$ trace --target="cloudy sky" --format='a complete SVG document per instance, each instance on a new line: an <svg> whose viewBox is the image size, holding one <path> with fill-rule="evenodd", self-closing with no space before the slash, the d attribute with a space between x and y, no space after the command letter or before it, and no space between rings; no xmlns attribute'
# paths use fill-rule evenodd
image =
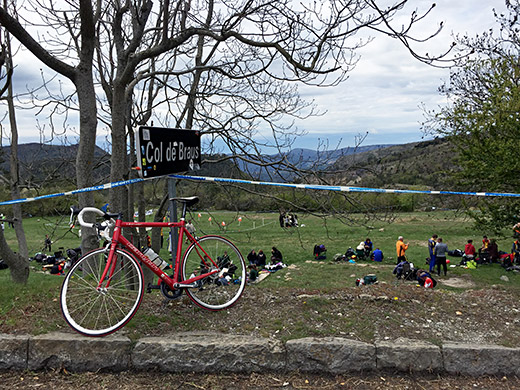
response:
<svg viewBox="0 0 520 390"><path fill-rule="evenodd" d="M315 149L319 140L328 141L331 147L339 146L344 147L354 145L357 135L369 133L362 145L401 143L420 141L423 135L419 127L423 117L422 104L431 110L446 103L436 90L449 75L449 70L432 67L415 60L399 42L383 36L376 36L372 42L358 52L361 57L357 66L350 74L349 79L339 86L330 88L302 87L299 92L307 100L313 100L323 115L315 118L309 118L296 123L298 129L307 131L308 135L299 139L294 146ZM467 34L473 36L496 25L492 9L505 10L504 0L438 0L434 9L413 33L419 37L426 37L443 21L444 29L438 36L423 44L414 46L418 53L437 54L447 49L456 34ZM18 118L22 131L20 142L40 141L38 126L45 127L48 134L49 125L42 116L38 121L33 112L18 110ZM35 69L37 61L31 58L29 63L19 63L16 75L18 92L23 91L28 84L39 85L40 72ZM404 23L414 10L423 11L428 9L433 1L409 0L409 4L401 13ZM74 124L69 134L74 137ZM64 126L59 123L55 128L60 129Z"/></svg>
<svg viewBox="0 0 520 390"><path fill-rule="evenodd" d="M446 103L444 99L438 94L437 89L449 76L449 70L436 68L423 64L411 57L402 45L396 41L385 37L375 37L374 41L360 51L361 59L347 81L338 87L323 89L303 89L302 94L308 98L314 98L319 108L327 111L323 116L299 122L298 127L307 131L309 135L296 143L302 147L312 147L321 139L328 139L330 144L335 145L341 138L343 147L354 145L356 135L369 133L363 145L416 142L421 140L423 135L420 129L420 123L423 119L422 102L430 110ZM493 10L505 10L504 0L438 0L433 11L415 32L418 36L426 36L427 31L433 31L442 20L444 27L440 35L424 44L414 46L418 53L440 53L448 47L453 40L452 35L468 33L471 37L496 25ZM415 9L426 10L433 1L412 0L404 11L407 16Z"/></svg>

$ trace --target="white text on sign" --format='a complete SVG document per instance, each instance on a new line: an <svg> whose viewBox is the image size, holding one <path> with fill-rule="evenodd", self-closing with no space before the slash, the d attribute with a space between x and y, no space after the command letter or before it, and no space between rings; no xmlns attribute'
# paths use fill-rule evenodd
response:
<svg viewBox="0 0 520 390"><path fill-rule="evenodd" d="M177 160L181 161L184 160L197 159L199 156L199 146L188 146L181 142L169 142L165 149L163 146L163 142L161 142L155 147L152 141L146 143L146 160L149 164L165 162L172 162Z"/></svg>

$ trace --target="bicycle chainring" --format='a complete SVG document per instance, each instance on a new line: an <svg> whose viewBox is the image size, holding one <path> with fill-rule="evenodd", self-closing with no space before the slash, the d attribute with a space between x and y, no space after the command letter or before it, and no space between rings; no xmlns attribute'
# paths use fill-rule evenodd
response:
<svg viewBox="0 0 520 390"><path fill-rule="evenodd" d="M161 281L160 286L161 293L163 294L165 298L171 300L179 298L182 294L182 289L173 289L173 290L163 281Z"/></svg>

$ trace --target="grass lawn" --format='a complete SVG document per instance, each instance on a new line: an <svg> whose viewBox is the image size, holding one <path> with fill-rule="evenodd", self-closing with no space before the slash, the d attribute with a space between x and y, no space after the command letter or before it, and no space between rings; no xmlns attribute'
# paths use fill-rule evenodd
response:
<svg viewBox="0 0 520 390"><path fill-rule="evenodd" d="M245 257L251 249L263 249L269 257L271 247L276 246L284 254L284 261L289 267L273 274L260 284L248 286L243 297L235 307L221 312L211 313L198 308L185 298L166 302L157 291L146 295L136 316L121 332L135 338L172 331L206 330L275 336L285 339L310 336L340 335L366 341L403 335L425 338L433 342L460 337L520 346L520 331L515 319L519 310L520 276L495 264L469 270L459 267L449 269L449 279L442 277L435 291L426 291L412 283L397 281L392 273L395 262L395 242L400 234L410 243L407 257L419 267L427 267L424 259L428 256L427 239L434 233L444 238L450 249L463 249L466 239L473 238L478 249L483 232L474 230L470 221L455 213L441 212L400 214L392 224L375 222L372 226L346 225L334 219L323 220L312 216L299 215L300 228L281 229L278 222L278 214L266 213L194 212L191 217L199 235L219 233L227 237L237 245ZM37 334L56 330L71 331L61 316L58 300L62 277L41 273L35 263L27 285L19 286L10 282L8 270L0 271L0 332ZM53 235L54 249L80 246L77 234L66 231L68 220L56 221L32 218L24 221L31 254L41 250L45 234ZM364 261L355 265L331 261L335 253L344 253L350 247L354 248L368 236L385 253L385 261L380 264ZM506 322L513 328L503 328L510 336L506 341L498 334L474 336L483 322L485 328L495 328ZM373 286L355 287L355 279L367 274L376 274L380 284ZM313 261L312 250L315 244L326 244L328 259L320 262ZM500 250L510 251L512 239L498 240ZM14 246L14 231L6 227L5 233L9 242ZM447 281L460 280L468 285L463 289ZM169 255L164 247L160 256L166 259ZM458 264L461 258L452 258L452 264ZM451 332L447 336L442 329L450 328Z"/></svg>

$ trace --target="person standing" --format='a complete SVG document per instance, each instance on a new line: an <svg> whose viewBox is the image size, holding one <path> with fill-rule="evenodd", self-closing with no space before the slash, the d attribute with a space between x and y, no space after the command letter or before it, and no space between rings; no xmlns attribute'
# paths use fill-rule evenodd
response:
<svg viewBox="0 0 520 390"><path fill-rule="evenodd" d="M442 237L441 239L440 236L437 240L437 244L436 244L434 249L434 253L436 257L437 271L437 273L440 277L441 269L441 264L443 267L444 276L447 276L447 269L446 256L448 251L448 247L447 244L443 243Z"/></svg>
<svg viewBox="0 0 520 390"><path fill-rule="evenodd" d="M52 247L51 249L52 242L48 235L45 236L44 245L44 251L47 251L52 252Z"/></svg>
<svg viewBox="0 0 520 390"><path fill-rule="evenodd" d="M404 244L404 240L403 236L399 236L397 241L396 244L397 260L397 264L398 264L403 261L406 261L406 258L405 253L409 246L409 243Z"/></svg>
<svg viewBox="0 0 520 390"><path fill-rule="evenodd" d="M520 240L517 238L514 242L513 244L511 253L512 253L514 257L514 261L518 264L520 264Z"/></svg>
<svg viewBox="0 0 520 390"><path fill-rule="evenodd" d="M428 241L428 246L430 258L429 267L429 271L430 273L434 272L434 270L436 262L434 251L435 246L437 242L436 241L438 237L435 233Z"/></svg>

